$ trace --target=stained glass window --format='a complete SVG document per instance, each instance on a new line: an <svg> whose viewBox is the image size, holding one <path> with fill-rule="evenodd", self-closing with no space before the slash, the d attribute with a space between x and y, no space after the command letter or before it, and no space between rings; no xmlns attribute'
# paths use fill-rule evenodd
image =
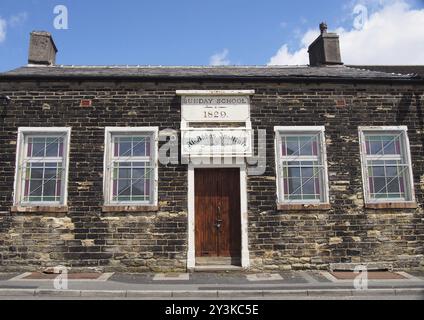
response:
<svg viewBox="0 0 424 320"><path fill-rule="evenodd" d="M326 182L326 166L324 162L324 157L323 142L324 136L323 131L309 132L306 127L304 132L297 130L295 132L285 131L283 128L278 131L277 141L279 148L278 161L279 171L278 173L280 189L280 202L285 203L308 203L312 202L323 203L327 201Z"/></svg>
<svg viewBox="0 0 424 320"><path fill-rule="evenodd" d="M111 196L110 203L121 204L150 204L154 202L155 165L154 152L154 136L151 132L128 134L118 132L111 134L110 157L109 169L110 185L109 191Z"/></svg>
<svg viewBox="0 0 424 320"><path fill-rule="evenodd" d="M367 200L371 202L402 201L412 201L411 171L409 157L409 153L407 146L407 136L406 131L363 130L361 133L363 142L362 149L365 179Z"/></svg>
<svg viewBox="0 0 424 320"><path fill-rule="evenodd" d="M20 128L21 144L17 150L22 150L17 154L18 160L18 178L16 197L16 203L22 205L60 205L65 203L66 176L67 142L69 138L70 131L66 129L61 132L50 132L50 130L42 131L42 128L30 129L32 128Z"/></svg>

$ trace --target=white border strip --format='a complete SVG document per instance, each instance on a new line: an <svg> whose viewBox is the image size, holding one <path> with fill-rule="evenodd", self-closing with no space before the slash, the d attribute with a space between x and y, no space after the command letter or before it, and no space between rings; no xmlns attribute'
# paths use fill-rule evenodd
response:
<svg viewBox="0 0 424 320"><path fill-rule="evenodd" d="M7 280L5 281L17 281L24 280L24 278L32 274L31 272L25 272L27 273L23 273L17 276Z"/></svg>
<svg viewBox="0 0 424 320"><path fill-rule="evenodd" d="M246 279L251 282L262 282L279 281L283 280L283 278L280 274L276 273L260 273L258 274L250 274L246 275Z"/></svg>
<svg viewBox="0 0 424 320"><path fill-rule="evenodd" d="M158 273L157 275L156 273L152 279L154 281L189 281L190 279L190 274L188 273L180 273L176 274Z"/></svg>

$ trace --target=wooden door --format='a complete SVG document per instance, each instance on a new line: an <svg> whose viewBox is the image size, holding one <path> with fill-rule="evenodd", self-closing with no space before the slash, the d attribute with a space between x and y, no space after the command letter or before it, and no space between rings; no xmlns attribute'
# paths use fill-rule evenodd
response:
<svg viewBox="0 0 424 320"><path fill-rule="evenodd" d="M240 173L239 169L195 169L195 245L196 257L223 257L240 258L241 254L241 224L240 201Z"/></svg>

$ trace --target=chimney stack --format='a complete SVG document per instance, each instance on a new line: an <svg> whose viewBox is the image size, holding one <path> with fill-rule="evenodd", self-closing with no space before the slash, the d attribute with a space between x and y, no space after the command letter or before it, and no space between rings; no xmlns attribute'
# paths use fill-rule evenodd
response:
<svg viewBox="0 0 424 320"><path fill-rule="evenodd" d="M341 58L340 48L339 41L339 36L335 33L328 33L327 30L328 29L327 24L324 22L319 25L321 33L319 37L310 45L308 50L309 54L310 66L314 66L337 65L343 65Z"/></svg>
<svg viewBox="0 0 424 320"><path fill-rule="evenodd" d="M43 31L33 31L30 35L30 42L28 63L30 64L51 66L55 64L57 49L52 37L50 33Z"/></svg>

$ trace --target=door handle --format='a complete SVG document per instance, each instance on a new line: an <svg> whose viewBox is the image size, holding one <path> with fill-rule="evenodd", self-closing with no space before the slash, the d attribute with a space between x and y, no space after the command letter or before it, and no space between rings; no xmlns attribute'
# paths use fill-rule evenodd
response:
<svg viewBox="0 0 424 320"><path fill-rule="evenodd" d="M216 228L220 229L222 225L223 220L222 222L222 220L217 220L217 223L215 224Z"/></svg>

